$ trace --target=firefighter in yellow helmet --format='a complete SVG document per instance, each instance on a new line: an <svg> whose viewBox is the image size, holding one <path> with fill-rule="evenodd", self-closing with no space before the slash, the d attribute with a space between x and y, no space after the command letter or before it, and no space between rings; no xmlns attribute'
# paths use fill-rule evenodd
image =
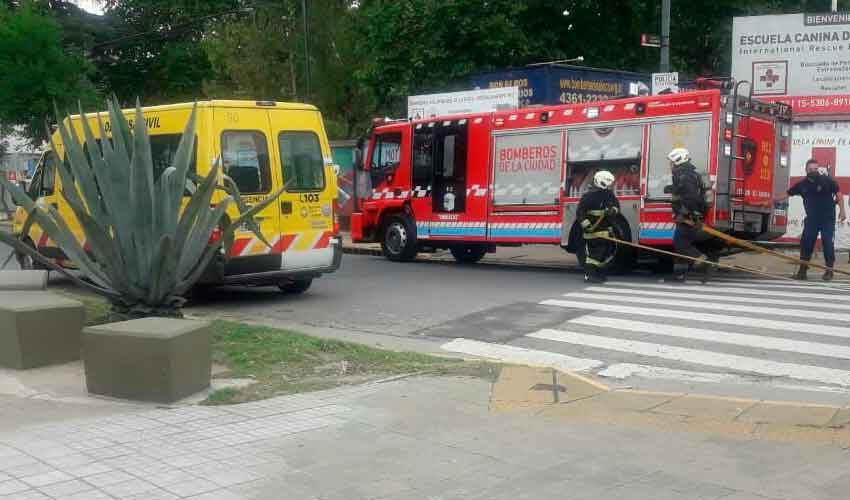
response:
<svg viewBox="0 0 850 500"><path fill-rule="evenodd" d="M667 155L671 165L672 184L664 190L672 195L672 208L676 225L673 242L675 252L702 262L695 268L702 271L701 281L705 284L712 276L716 268L709 262L717 262L719 256L713 251L707 250L709 237L701 230L708 207L706 200L707 188L692 162L689 151L684 148L675 148ZM678 258L674 265L674 281L687 281L688 270L695 267L691 261ZM696 247L703 247L704 252ZM703 253L707 253L707 257L703 257Z"/></svg>
<svg viewBox="0 0 850 500"><path fill-rule="evenodd" d="M599 237L610 235L611 221L612 217L619 213L620 204L612 190L615 180L614 174L606 170L600 170L594 175L591 188L582 196L577 209L577 219L582 229L583 240L579 246L579 251L584 257L585 282L604 283L606 279L604 269L616 253L612 249L613 243Z"/></svg>

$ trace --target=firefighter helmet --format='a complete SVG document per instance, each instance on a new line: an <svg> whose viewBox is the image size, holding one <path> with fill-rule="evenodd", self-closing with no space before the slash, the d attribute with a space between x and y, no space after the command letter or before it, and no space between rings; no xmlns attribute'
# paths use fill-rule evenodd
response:
<svg viewBox="0 0 850 500"><path fill-rule="evenodd" d="M593 181L593 185L601 189L607 189L611 187L614 183L615 179L614 175L610 172L606 170L599 170L594 176Z"/></svg>
<svg viewBox="0 0 850 500"><path fill-rule="evenodd" d="M673 164L677 166L682 164L690 160L690 155L689 151L685 148L675 148L668 153L668 158Z"/></svg>

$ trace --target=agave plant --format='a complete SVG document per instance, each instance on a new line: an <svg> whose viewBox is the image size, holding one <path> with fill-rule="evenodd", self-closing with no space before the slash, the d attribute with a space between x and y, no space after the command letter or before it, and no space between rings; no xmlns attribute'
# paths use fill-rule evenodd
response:
<svg viewBox="0 0 850 500"><path fill-rule="evenodd" d="M236 228L245 223L267 244L252 216L279 198L284 188L249 209L242 203L235 185L220 174L218 161L205 177L199 178L195 190L187 196L186 189L196 124L193 110L171 165L155 180L149 135L141 107L137 101L135 126L132 130L115 97L107 105L113 132L110 140L97 142L87 119L81 119L86 146L85 150L73 127L69 128L70 119L59 122L58 129L65 147L66 162L56 161L62 185L61 192L85 234L86 248L80 243L58 211L52 206L41 207L18 186L0 178L15 200L28 214L22 236L36 222L77 266L86 279L82 279L60 267L14 236L0 232L1 240L43 264L66 275L79 284L104 296L111 302L114 311L131 317L148 316L179 316L185 295L198 280L218 252L229 254ZM240 214L234 221L225 212L233 202L239 206ZM108 137L99 113L97 119L101 139ZM224 191L222 198L213 200L216 191ZM218 227L222 237L210 239ZM184 208L184 195L189 199ZM55 155L57 145L51 144Z"/></svg>

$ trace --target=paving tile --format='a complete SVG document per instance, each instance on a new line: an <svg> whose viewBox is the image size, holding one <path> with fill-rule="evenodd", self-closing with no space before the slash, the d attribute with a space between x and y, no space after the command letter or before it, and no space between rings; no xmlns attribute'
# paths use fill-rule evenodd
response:
<svg viewBox="0 0 850 500"><path fill-rule="evenodd" d="M25 491L30 489L30 486L20 481L12 479L8 481L0 482L0 495L10 495Z"/></svg>
<svg viewBox="0 0 850 500"><path fill-rule="evenodd" d="M40 462L36 462L18 466L6 470L5 473L11 476L19 478L33 476L33 475L42 474L55 471L55 468Z"/></svg>
<svg viewBox="0 0 850 500"><path fill-rule="evenodd" d="M53 471L22 478L20 480L33 487L37 488L71 480L73 477L63 472L56 470Z"/></svg>
<svg viewBox="0 0 850 500"><path fill-rule="evenodd" d="M837 408L827 406L807 405L802 405L779 403L761 402L748 409L738 417L738 421L753 423L760 423L805 426L826 426L838 412Z"/></svg>
<svg viewBox="0 0 850 500"><path fill-rule="evenodd" d="M850 425L850 408L844 408L839 410L829 423L828 425L832 427L842 427Z"/></svg>
<svg viewBox="0 0 850 500"><path fill-rule="evenodd" d="M42 460L51 466L62 469L81 466L93 463L94 461L92 458L80 453L74 453L70 454L57 457L46 458Z"/></svg>
<svg viewBox="0 0 850 500"><path fill-rule="evenodd" d="M20 454L21 455L16 455L5 457L0 460L0 471L9 474L8 471L17 467L39 463L37 459L28 455Z"/></svg>
<svg viewBox="0 0 850 500"><path fill-rule="evenodd" d="M162 488L176 483L193 481L199 479L198 477L188 472L178 469L173 469L165 472L148 475L144 476L146 480Z"/></svg>
<svg viewBox="0 0 850 500"><path fill-rule="evenodd" d="M225 490L220 490L216 491L210 492L195 496L187 497L188 500L244 500L245 497L237 494L233 492Z"/></svg>
<svg viewBox="0 0 850 500"><path fill-rule="evenodd" d="M209 462L212 460L210 457L197 454L188 454L164 459L163 462L169 465L180 468L185 468Z"/></svg>
<svg viewBox="0 0 850 500"><path fill-rule="evenodd" d="M90 491L86 491L74 494L68 497L63 497L62 500L114 500L114 499L102 491L92 490Z"/></svg>
<svg viewBox="0 0 850 500"><path fill-rule="evenodd" d="M210 481L203 479L196 479L189 481L181 482L170 485L164 487L164 489L181 497L187 497L221 489L221 487Z"/></svg>
<svg viewBox="0 0 850 500"><path fill-rule="evenodd" d="M82 492L93 490L93 486L80 480L72 480L69 481L58 483L43 487L37 488L42 492L53 498L62 498Z"/></svg>
<svg viewBox="0 0 850 500"><path fill-rule="evenodd" d="M9 499L20 500L52 500L48 496L38 491L34 490L28 490L28 491L17 493L8 497Z"/></svg>
<svg viewBox="0 0 850 500"><path fill-rule="evenodd" d="M138 495L158 489L155 485L141 479L132 479L132 480L115 484L102 487L102 491L116 498L124 498L133 495Z"/></svg>
<svg viewBox="0 0 850 500"><path fill-rule="evenodd" d="M113 468L100 463L90 463L92 464L83 465L64 469L65 472L73 476L83 478L112 471L114 470Z"/></svg>
<svg viewBox="0 0 850 500"><path fill-rule="evenodd" d="M181 497L175 495L164 490L159 489L147 492L142 494L129 496L121 500L176 500Z"/></svg>
<svg viewBox="0 0 850 500"><path fill-rule="evenodd" d="M723 421L731 421L753 406L757 402L750 400L686 395L656 407L652 411L656 413L660 413L687 416L697 420L705 419Z"/></svg>
<svg viewBox="0 0 850 500"><path fill-rule="evenodd" d="M99 488L124 482L135 478L131 475L121 471L116 471L111 471L89 476L85 478L85 481Z"/></svg>

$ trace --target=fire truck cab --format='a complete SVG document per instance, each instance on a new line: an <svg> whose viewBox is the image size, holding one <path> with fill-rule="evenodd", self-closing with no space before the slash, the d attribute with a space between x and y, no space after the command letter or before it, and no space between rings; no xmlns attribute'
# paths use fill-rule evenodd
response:
<svg viewBox="0 0 850 500"><path fill-rule="evenodd" d="M610 170L617 178L614 188L623 208L615 224L616 238L660 248L671 248L674 228L670 194L665 191L673 176L666 156L673 147L688 147L694 164L711 188L706 224L743 239L769 240L783 235L786 225L785 205L775 199L788 188L789 176L790 108L738 95L736 85L734 94L717 89L585 103L441 117L410 121L383 121L373 128L357 174L362 177L351 223L354 242L380 242L387 259L412 260L418 252L448 248L459 262L475 262L501 245L557 244L569 251L584 253L572 243L577 228L575 213L580 197L588 188L596 170ZM612 267L626 271L635 264L635 253L625 246L612 246Z"/></svg>

